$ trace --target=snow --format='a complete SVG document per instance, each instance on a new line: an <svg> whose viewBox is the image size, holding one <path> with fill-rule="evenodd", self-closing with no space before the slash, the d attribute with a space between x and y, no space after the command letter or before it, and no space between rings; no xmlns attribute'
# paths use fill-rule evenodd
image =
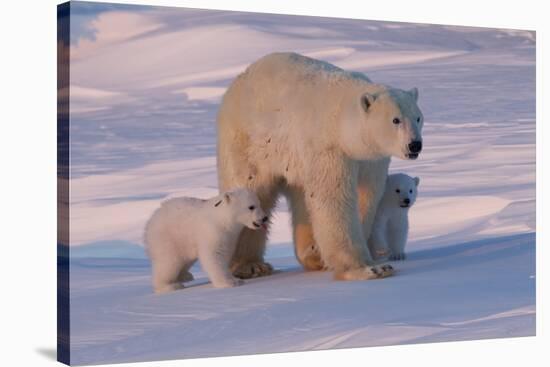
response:
<svg viewBox="0 0 550 367"><path fill-rule="evenodd" d="M72 29L87 31L73 36L71 74L71 356L73 364L88 364L385 345L535 335L535 36L533 32L305 17L162 8L126 8L101 12L90 19L90 5L86 6L86 23ZM244 286L231 289L213 289L198 265L191 269L196 279L184 290L161 296L151 294L150 266L142 247L143 223L162 201L180 194L205 198L216 194L215 117L221 96L232 79L254 60L272 51L297 51L353 70L366 72L371 79L405 89L418 87L425 120L424 151L417 161L392 160L391 170L421 177L419 197L412 211L407 261L394 263L397 275L383 280L363 282L334 282L328 272L304 272L294 258L287 206L283 199L276 211L266 258L278 269L273 276L247 281ZM77 14L82 2L71 6Z"/></svg>
<svg viewBox="0 0 550 367"><path fill-rule="evenodd" d="M225 92L225 88L217 87L190 87L174 92L179 93L185 93L189 100L200 100L217 99L221 99L221 98Z"/></svg>

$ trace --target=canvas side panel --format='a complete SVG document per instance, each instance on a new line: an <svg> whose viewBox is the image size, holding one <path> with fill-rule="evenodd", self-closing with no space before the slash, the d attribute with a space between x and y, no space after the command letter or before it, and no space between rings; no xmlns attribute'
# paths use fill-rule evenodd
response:
<svg viewBox="0 0 550 367"><path fill-rule="evenodd" d="M70 207L69 194L69 173L70 169L69 150L70 138L69 133L70 129L69 108L70 52L70 3L59 4L57 10L57 360L62 363L70 365L70 300L69 293L70 289L69 258L70 229L69 216Z"/></svg>

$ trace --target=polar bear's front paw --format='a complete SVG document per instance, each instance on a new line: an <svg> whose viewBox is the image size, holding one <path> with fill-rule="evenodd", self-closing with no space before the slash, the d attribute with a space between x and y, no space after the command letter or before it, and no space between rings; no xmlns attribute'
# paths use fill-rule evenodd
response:
<svg viewBox="0 0 550 367"><path fill-rule="evenodd" d="M382 278L388 277L394 274L394 268L390 265L386 264L379 266L366 266L361 268L342 271L336 271L334 274L334 278L337 280L366 280Z"/></svg>
<svg viewBox="0 0 550 367"><path fill-rule="evenodd" d="M406 259L406 255L403 251L403 253L392 254L390 257L390 260L395 261L401 261Z"/></svg>
<svg viewBox="0 0 550 367"><path fill-rule="evenodd" d="M391 265L387 264L383 264L385 265L375 266L372 268L375 269L377 273L379 278L383 278L388 277L394 274L394 269Z"/></svg>
<svg viewBox="0 0 550 367"><path fill-rule="evenodd" d="M264 276L271 275L273 271L273 267L269 263L263 262L251 262L253 263L248 263L240 265L233 270L233 275L238 278L245 279L254 278Z"/></svg>
<svg viewBox="0 0 550 367"><path fill-rule="evenodd" d="M161 284L154 286L154 292L157 294L163 294L168 293L179 290L184 288L183 284L177 283L169 283L167 284Z"/></svg>

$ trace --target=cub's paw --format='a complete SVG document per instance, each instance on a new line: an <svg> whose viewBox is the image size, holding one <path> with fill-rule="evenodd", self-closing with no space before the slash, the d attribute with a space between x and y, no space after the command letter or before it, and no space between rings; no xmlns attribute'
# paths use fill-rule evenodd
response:
<svg viewBox="0 0 550 367"><path fill-rule="evenodd" d="M401 261L406 259L406 255L403 251L403 253L392 254L390 257L390 260L395 261Z"/></svg>
<svg viewBox="0 0 550 367"><path fill-rule="evenodd" d="M230 288L242 285L245 283L242 279L235 278L231 278L220 282L213 282L213 286L216 288Z"/></svg>
<svg viewBox="0 0 550 367"><path fill-rule="evenodd" d="M237 278L233 278L233 286L240 286L246 283L245 282L245 281L241 279Z"/></svg>
<svg viewBox="0 0 550 367"><path fill-rule="evenodd" d="M238 278L245 279L253 278L270 275L273 273L273 268L270 263L262 262L252 262L250 263L242 264L236 267L233 271L233 275Z"/></svg>

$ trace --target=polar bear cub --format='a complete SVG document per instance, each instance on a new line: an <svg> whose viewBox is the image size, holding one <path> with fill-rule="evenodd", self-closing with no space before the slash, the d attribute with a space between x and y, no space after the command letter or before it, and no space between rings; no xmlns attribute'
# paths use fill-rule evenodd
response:
<svg viewBox="0 0 550 367"><path fill-rule="evenodd" d="M409 209L416 201L418 185L420 181L418 177L414 178L402 173L389 175L387 179L384 194L378 206L369 243L369 248L373 257L388 257L392 260L405 260L405 253L404 249L407 241L409 225L408 218L408 213Z"/></svg>
<svg viewBox="0 0 550 367"><path fill-rule="evenodd" d="M198 258L214 287L231 287L241 284L241 281L233 277L229 269L229 264L236 248L238 236L244 227L256 230L266 227L268 219L261 207L257 195L246 189L236 189L207 200L188 197L181 197L168 200L157 209L147 223L144 236L147 251L152 263L152 279L154 291L159 294L183 288L182 283L194 279L189 270Z"/></svg>

